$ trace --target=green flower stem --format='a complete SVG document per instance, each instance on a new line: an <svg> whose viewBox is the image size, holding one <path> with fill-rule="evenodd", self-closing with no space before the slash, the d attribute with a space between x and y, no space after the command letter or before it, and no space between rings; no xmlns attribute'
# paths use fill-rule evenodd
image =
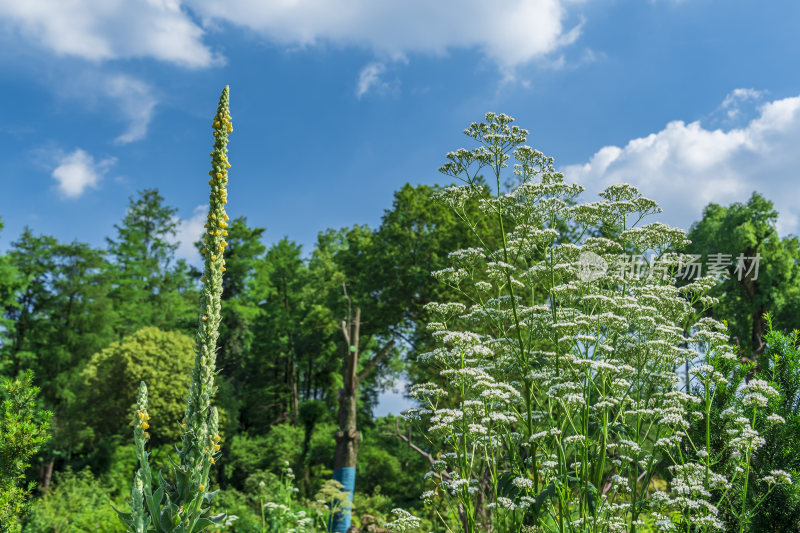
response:
<svg viewBox="0 0 800 533"><path fill-rule="evenodd" d="M150 417L147 411L147 387L143 381L140 385L136 411L132 422L139 469L135 475L131 496L131 513L118 513L129 531L139 533L154 531L160 533L195 533L222 522L226 515L209 516L207 504L214 494L208 491L210 470L219 452L221 438L218 433L218 412L211 404L214 393L215 357L221 319L222 278L225 270L224 254L229 217L226 213L228 171L227 148L228 136L233 130L229 113L229 87L223 90L213 122L214 150L211 154L209 211L205 227L203 255L205 264L199 325L196 336L196 354L183 424L184 433L178 453L180 462L171 464L174 482L168 482L160 474L154 483L146 445ZM153 491L154 484L159 486Z"/></svg>

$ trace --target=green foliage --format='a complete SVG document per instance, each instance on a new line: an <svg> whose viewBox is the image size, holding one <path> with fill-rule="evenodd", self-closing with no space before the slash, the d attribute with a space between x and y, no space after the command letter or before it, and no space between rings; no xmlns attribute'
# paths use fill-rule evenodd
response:
<svg viewBox="0 0 800 533"><path fill-rule="evenodd" d="M713 317L728 321L730 333L740 345L743 356L756 360L764 348L763 336L766 331L764 314L770 312L777 329L788 330L800 327L800 260L800 240L796 237L780 238L776 230L777 214L772 203L756 192L746 203L735 203L727 207L712 203L705 208L702 219L693 224L688 236L692 242L686 252L700 255L704 264L709 264L709 256L713 254L726 254L731 265L723 269L726 277L711 292L720 302L712 308ZM755 271L749 275L736 272L738 257L755 257L760 255L757 277Z"/></svg>
<svg viewBox="0 0 800 533"><path fill-rule="evenodd" d="M364 494L373 494L380 493L381 497L394 503L393 507L415 508L421 505L418 495L424 490L425 483L420 479L420 473L428 470L430 465L426 459L397 437L394 416L376 420L375 426L365 429L359 452L357 467L358 472L357 489ZM426 439L421 435L409 433L405 427L406 436L411 436L412 440L423 446L427 445ZM366 512L373 514L356 504L359 514ZM382 510L387 517L390 507Z"/></svg>
<svg viewBox="0 0 800 533"><path fill-rule="evenodd" d="M12 313L20 305L17 298L19 293L22 291L25 285L25 281L18 270L10 260L9 256L5 254L0 256L0 309L7 310ZM0 315L0 341L6 343L13 332L16 325L14 318L7 313L4 313ZM4 368L7 362L5 359L0 359L0 375L9 372L13 372L13 370ZM0 231L3 229L4 225L0 219Z"/></svg>
<svg viewBox="0 0 800 533"><path fill-rule="evenodd" d="M48 493L37 501L25 523L23 531L27 533L82 533L86 532L115 533L125 531L110 504L110 494L107 487L93 476L88 468L77 473L67 470L56 475L54 486Z"/></svg>
<svg viewBox="0 0 800 533"><path fill-rule="evenodd" d="M210 529L215 532L236 533L258 533L261 529L261 517L258 503L250 492L243 492L233 489L223 489L218 492L212 503L212 513L216 514L221 513L227 513L226 523Z"/></svg>
<svg viewBox="0 0 800 533"><path fill-rule="evenodd" d="M471 124L464 133L475 141L475 148L451 151L441 171L465 183L442 190L441 199L472 229L488 218L497 220L497 238L449 255L449 266L432 274L461 297L457 301L428 303L436 349L425 355L425 362L439 372L439 380L412 386L411 394L423 403L408 416L425 421L432 467L425 499L458 514L463 531L520 531L529 527L562 532L642 531L648 520L665 529L706 532L722 529L718 510L724 506L744 524L755 508L746 504L754 490L747 485L754 458L764 443L757 430L757 421L771 412L768 402L780 395L767 381L753 380L736 390L744 370L729 344L724 323L696 315L716 302L707 295L715 280L704 277L678 289L674 277L687 258L676 252L688 243L683 231L660 223L638 224L660 209L628 184L614 185L601 192L599 202L577 203L582 186L567 183L549 158L525 144L528 132L512 124L512 117L488 113L485 122ZM711 417L715 414L715 398L728 392L732 401L719 415L727 443L721 451L712 449ZM674 369L693 362L694 390L680 383ZM419 521L403 511L392 525L397 531L417 527ZM496 186L490 195L476 178L483 169L492 173ZM646 256L653 267L641 273L631 269L631 259ZM791 484L785 472L771 472L761 483ZM511 165L518 186L506 194L501 185ZM667 491L652 482L657 471L669 472ZM687 432L693 420L703 421L693 436ZM469 212L469 201L479 202L478 214Z"/></svg>
<svg viewBox="0 0 800 533"><path fill-rule="evenodd" d="M277 474L285 464L298 464L303 438L303 429L287 424L279 424L272 427L266 435L251 435L244 433L233 436L230 441L228 454L226 458L225 470L227 478L240 486L250 473L261 470L266 470Z"/></svg>
<svg viewBox="0 0 800 533"><path fill-rule="evenodd" d="M155 445L175 440L184 433L180 425L185 405L185 390L189 383L189 374L194 358L194 341L186 335L178 332L166 332L154 327L147 327L129 335L93 355L81 374L82 394L85 403L83 412L88 415L88 425L93 428L97 437L104 438L120 435L128 431L131 407L136 402L138 382L144 381L150 384L148 409L153 419L150 431Z"/></svg>
<svg viewBox="0 0 800 533"><path fill-rule="evenodd" d="M44 404L54 412L52 447L62 450L67 454L80 450L89 437L80 421L76 389L80 371L90 355L106 346L114 337L113 326L116 316L109 293L110 284L103 253L81 243L62 244L47 236L34 236L27 228L18 240L14 242L8 256L24 281L24 288L18 295L15 304L5 309L5 315L13 320L15 324L8 343L3 347L4 357L8 362L10 375L15 375L23 369L32 369L41 388Z"/></svg>
<svg viewBox="0 0 800 533"><path fill-rule="evenodd" d="M188 332L191 327L193 311L196 307L196 301L189 290L191 286L188 267L183 260L175 261L174 253L179 244L174 240L177 230L177 209L164 205L164 199L156 189L147 189L139 192L138 198L131 197L126 214L121 224L114 226L117 232L116 239L107 238L108 252L113 261L114 285L112 295L117 303L121 320L117 325L117 331L124 336L147 326L154 326L165 330L180 329Z"/></svg>
<svg viewBox="0 0 800 533"><path fill-rule="evenodd" d="M263 260L256 264L254 295L262 311L254 323L255 334L252 353L246 364L245 373L248 377L243 389L246 399L242 417L244 426L262 433L271 425L282 422L297 423L301 399L321 398L332 406L336 399L335 376L340 370L341 363L335 355L337 346L334 336L339 334L335 311L326 305L326 296L331 289L331 283L317 275L315 268L303 260L300 246L286 239L282 239L267 250ZM341 283L335 289L341 291Z"/></svg>
<svg viewBox="0 0 800 533"><path fill-rule="evenodd" d="M767 317L768 330L765 336L766 346L763 368L759 369L756 378L766 380L779 392L779 396L771 400L773 412L786 422L759 420L759 429L766 441L754 460L754 479L762 479L775 470L783 470L790 473L795 480L800 479L800 335L796 329L790 336L774 329L771 319ZM749 503L754 507L758 504L751 524L751 531L779 533L785 531L800 530L800 485L796 482L792 485L769 486L763 483L756 484Z"/></svg>
<svg viewBox="0 0 800 533"><path fill-rule="evenodd" d="M32 372L28 371L22 378L14 380L3 380L0 384L0 447L0 532L11 533L19 530L20 519L27 507L27 500L34 484L25 486L25 471L30 465L30 460L48 439L50 413L36 407L39 389L32 385Z"/></svg>

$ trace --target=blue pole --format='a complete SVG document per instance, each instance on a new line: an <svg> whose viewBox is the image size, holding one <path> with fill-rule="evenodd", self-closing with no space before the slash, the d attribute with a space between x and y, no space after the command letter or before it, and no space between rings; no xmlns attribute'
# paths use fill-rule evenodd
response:
<svg viewBox="0 0 800 533"><path fill-rule="evenodd" d="M333 479L340 482L343 486L343 490L348 493L348 500L352 508L353 495L355 486L356 472L356 467L345 467L333 471ZM338 512L334 514L329 525L329 532L334 533L346 533L351 525L351 513L349 512Z"/></svg>

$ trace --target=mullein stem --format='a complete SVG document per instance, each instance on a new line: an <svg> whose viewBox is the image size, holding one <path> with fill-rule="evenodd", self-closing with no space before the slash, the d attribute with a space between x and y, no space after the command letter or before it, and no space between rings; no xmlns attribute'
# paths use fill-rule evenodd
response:
<svg viewBox="0 0 800 533"><path fill-rule="evenodd" d="M229 113L229 87L223 90L213 122L214 150L211 154L212 160L209 207L202 253L205 263L201 301L201 313L196 338L196 353L183 424L184 433L179 451L180 464L172 463L174 485L159 475L157 491L153 492L154 483L146 447L150 417L147 411L147 388L144 382L140 384L136 412L132 421L137 458L140 466L135 476L131 496L131 513L118 513L129 532L142 533L153 531L160 533L195 533L224 520L225 514L209 517L206 505L213 493L209 493L209 473L220 448L221 438L218 433L218 412L213 406L216 349L221 319L222 280L225 269L224 253L226 243L228 217L226 213L228 169L227 150L228 135L233 130Z"/></svg>

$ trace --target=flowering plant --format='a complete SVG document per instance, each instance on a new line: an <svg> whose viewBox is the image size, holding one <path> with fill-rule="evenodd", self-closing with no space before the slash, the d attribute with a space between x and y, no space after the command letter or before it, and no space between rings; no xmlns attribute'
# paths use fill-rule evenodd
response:
<svg viewBox="0 0 800 533"><path fill-rule="evenodd" d="M746 466L763 441L753 429L753 415L774 392L765 383L750 382L726 414L729 441L720 452L710 453L711 428L689 435L692 420L708 420L715 396L740 369L723 323L698 315L715 301L706 294L715 281L705 277L678 288L673 280L686 258L678 252L687 242L683 231L658 223L640 225L643 219L661 210L629 184L615 185L602 192L600 202L577 203L582 187L567 183L549 158L525 144L528 132L512 124L512 117L488 113L484 123L474 123L464 131L478 146L449 153L442 172L464 183L444 190L440 197L474 233L479 246L450 253L451 266L433 274L463 297L457 302L433 302L428 305L436 348L420 358L438 372L438 380L413 386L410 393L422 403L407 415L426 424L433 445L441 447L428 476L434 486L423 499L443 498L466 532L535 530L583 532L658 530L710 531L722 528L718 506L731 504L731 487L740 482L747 493ZM654 265L644 276L625 257L649 257ZM500 235L481 235L481 217L495 219ZM681 380L675 370L685 364L693 367L691 382ZM487 194L481 175L490 174L496 193ZM658 473L670 481L666 491L655 488ZM466 206L475 199L481 208L476 218ZM508 193L500 185L505 178L516 184ZM789 483L789 477L776 473L774 483ZM512 176L505 170L514 158Z"/></svg>
<svg viewBox="0 0 800 533"><path fill-rule="evenodd" d="M218 412L210 403L215 391L214 381L216 350L221 314L222 275L225 270L223 252L227 244L225 240L228 217L226 213L228 169L227 150L228 134L233 131L229 112L229 90L227 85L222 93L212 127L215 140L209 184L211 189L203 253L205 268L203 277L202 308L197 332L196 355L182 428L184 432L178 454L179 462L171 462L170 477L166 478L159 473L156 481L153 477L145 444L149 438L150 416L147 411L147 387L143 381L140 385L136 411L132 422L139 466L134 478L129 513L118 512L128 531L137 533L158 532L193 533L224 521L225 515L210 516L208 504L215 493L208 490L210 469L219 454L221 437L218 433Z"/></svg>

